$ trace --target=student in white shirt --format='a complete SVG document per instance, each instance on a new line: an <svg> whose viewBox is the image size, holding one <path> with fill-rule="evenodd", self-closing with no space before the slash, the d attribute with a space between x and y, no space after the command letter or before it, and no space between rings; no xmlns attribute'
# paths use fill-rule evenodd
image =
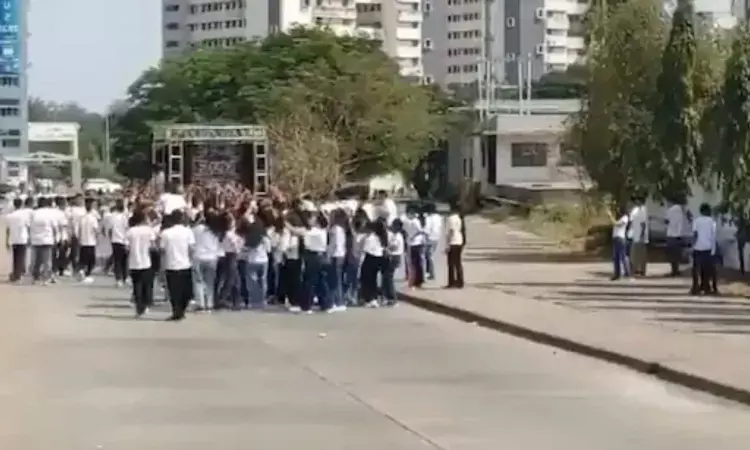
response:
<svg viewBox="0 0 750 450"><path fill-rule="evenodd" d="M243 299L246 308L264 308L267 302L266 295L267 291L269 255L271 244L263 224L259 221L249 223L244 219L238 227L237 232L244 242L240 257L242 261L240 275L244 281L247 296Z"/></svg>
<svg viewBox="0 0 750 450"><path fill-rule="evenodd" d="M75 234L78 236L79 252L79 263L81 267L79 274L83 283L88 284L93 283L92 273L96 263L96 248L100 226L98 215L93 209L94 205L93 199L85 199L85 206L86 213L78 220Z"/></svg>
<svg viewBox="0 0 750 450"><path fill-rule="evenodd" d="M683 244L683 238L686 219L685 202L681 199L672 202L666 212L665 223L666 221L667 254L670 267L670 276L674 277L680 275L680 262L682 258Z"/></svg>
<svg viewBox="0 0 750 450"><path fill-rule="evenodd" d="M425 271L427 280L435 280L435 275L434 254L438 247L442 236L442 225L443 219L437 211L436 205L433 202L425 206Z"/></svg>
<svg viewBox="0 0 750 450"><path fill-rule="evenodd" d="M220 218L215 213L206 213L204 221L194 226L192 230L195 242L193 264L193 276L194 296L199 310L210 312L215 308L215 291L218 262L224 252L220 242L221 232Z"/></svg>
<svg viewBox="0 0 750 450"><path fill-rule="evenodd" d="M330 304L333 312L347 310L343 289L343 273L347 250L347 236L348 218L346 212L342 209L336 209L331 216L331 225L328 231L328 246L327 250L328 264L327 291L330 297Z"/></svg>
<svg viewBox="0 0 750 450"><path fill-rule="evenodd" d="M630 230L632 234L631 255L630 255L632 270L632 274L636 276L645 276L647 267L647 248L649 241L649 223L648 212L644 203L644 199L640 197L634 198L634 206L631 210L630 215Z"/></svg>
<svg viewBox="0 0 750 450"><path fill-rule="evenodd" d="M300 297L300 305L302 312L311 313L316 296L321 310L328 313L332 306L329 302L330 298L327 291L327 282L324 270L325 269L328 244L327 220L322 215L315 213L308 213L306 218L307 226L301 233L302 243L304 248L303 257L303 291Z"/></svg>
<svg viewBox="0 0 750 450"><path fill-rule="evenodd" d="M107 216L105 224L105 229L112 247L113 268L115 280L118 286L123 286L127 276L128 268L127 237L129 219L128 214L125 210L124 201L121 199L117 199L112 212Z"/></svg>
<svg viewBox="0 0 750 450"><path fill-rule="evenodd" d="M38 208L31 212L29 231L30 235L30 243L32 247L32 255L33 261L32 274L34 281L41 281L46 284L52 279L52 265L53 249L58 239L57 233L58 229L57 215L51 206L51 201L47 198L38 198Z"/></svg>
<svg viewBox="0 0 750 450"><path fill-rule="evenodd" d="M623 208L620 212L619 217L613 221L612 232L613 256L613 271L612 280L617 280L623 276L630 277L630 264L627 249L627 232L630 221L626 210Z"/></svg>
<svg viewBox="0 0 750 450"><path fill-rule="evenodd" d="M141 317L153 303L154 271L152 267L151 252L155 244L156 236L154 229L149 225L143 212L139 209L134 212L130 220L132 226L126 231L124 240L127 248L127 266L129 270L132 283L132 290L136 316Z"/></svg>
<svg viewBox="0 0 750 450"><path fill-rule="evenodd" d="M55 254L53 258L53 272L60 276L63 276L68 262L68 256L70 244L70 230L65 197L57 196L54 201L57 218L59 235L55 250Z"/></svg>
<svg viewBox="0 0 750 450"><path fill-rule="evenodd" d="M409 207L407 214L407 220L404 224L404 228L407 236L407 243L409 250L409 283L411 287L421 288L425 282L424 261L424 245L426 240L425 227L426 221L425 216L414 207Z"/></svg>
<svg viewBox="0 0 750 450"><path fill-rule="evenodd" d="M690 292L692 295L707 294L716 294L718 293L711 284L716 269L714 258L716 251L716 239L717 225L712 216L711 208L708 204L704 203L700 206L700 216L695 219L693 223L693 254L692 287Z"/></svg>
<svg viewBox="0 0 750 450"><path fill-rule="evenodd" d="M188 227L184 225L185 217L182 210L177 209L171 213L167 222L174 224L160 232L159 238L159 245L162 251L162 263L165 270L167 290L172 309L172 315L166 320L173 321L180 321L184 319L187 307L192 297L192 255L195 244L193 232Z"/></svg>
<svg viewBox="0 0 750 450"><path fill-rule="evenodd" d="M26 269L27 250L29 243L29 231L31 215L29 210L22 208L24 202L19 198L14 198L12 204L14 209L5 216L6 230L6 248L10 249L12 253L12 270L10 276L10 282L18 282L25 273Z"/></svg>
<svg viewBox="0 0 750 450"><path fill-rule="evenodd" d="M180 191L180 187L173 183L168 186L168 192L163 193L159 198L157 206L160 213L165 217L178 210L184 214L187 212L188 206L187 202L184 196Z"/></svg>
<svg viewBox="0 0 750 450"><path fill-rule="evenodd" d="M388 244L386 249L383 264L382 281L382 291L383 297L387 306L394 306L397 301L397 297L395 285L395 274L402 262L405 249L405 240L402 222L398 218L392 223L390 231L388 231Z"/></svg>
<svg viewBox="0 0 750 450"><path fill-rule="evenodd" d="M77 274L81 271L80 259L80 249L79 236L76 234L80 224L80 219L86 214L86 210L83 205L83 199L80 195L73 198L73 203L68 212L69 222L69 228L71 231L70 256L70 260L73 272Z"/></svg>
<svg viewBox="0 0 750 450"><path fill-rule="evenodd" d="M225 213L221 218L223 235L221 240L223 255L219 260L218 271L219 282L218 295L218 304L222 307L235 308L239 308L240 304L240 274L238 270L238 256L243 246L243 240L237 235L233 216L229 213Z"/></svg>
<svg viewBox="0 0 750 450"><path fill-rule="evenodd" d="M283 303L291 312L300 312L301 310L299 299L301 285L302 269L302 261L300 253L301 249L301 237L291 232L289 226L285 226L280 235L280 244L279 248L282 254L282 264L280 272L280 277L278 297L279 302ZM297 214L291 214L289 218L290 226L298 228L302 227L302 223L298 219Z"/></svg>
<svg viewBox="0 0 750 450"><path fill-rule="evenodd" d="M383 272L385 252L388 246L388 235L384 220L378 220L370 224L368 233L364 240L363 247L364 258L361 266L360 285L361 296L365 304L370 307L375 307L379 306L378 297L380 290L378 286L378 278Z"/></svg>
<svg viewBox="0 0 750 450"><path fill-rule="evenodd" d="M457 203L451 203L451 211L446 220L446 244L448 279L447 288L463 289L464 285L464 277L462 261L462 255L466 240L466 231L464 218L461 212L460 207Z"/></svg>

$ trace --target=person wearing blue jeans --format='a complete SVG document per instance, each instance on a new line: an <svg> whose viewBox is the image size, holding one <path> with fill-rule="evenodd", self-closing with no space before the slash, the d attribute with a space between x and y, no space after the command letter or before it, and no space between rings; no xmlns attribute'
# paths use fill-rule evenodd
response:
<svg viewBox="0 0 750 450"><path fill-rule="evenodd" d="M345 211L341 209L336 209L331 216L331 225L328 231L328 238L327 249L328 263L326 267L327 273L327 286L330 297L330 302L334 311L342 311L346 309L346 303L343 290L343 277L344 265L347 253L347 236L346 228L348 225L348 217Z"/></svg>
<svg viewBox="0 0 750 450"><path fill-rule="evenodd" d="M306 313L312 313L315 298L317 297L320 310L324 312L333 312L333 307L328 290L325 268L327 264L328 238L327 224L323 216L312 214L306 219L307 227L301 233L303 252L303 273L302 277L303 283L302 293L300 297L300 306L302 311Z"/></svg>
<svg viewBox="0 0 750 450"><path fill-rule="evenodd" d="M244 221L238 226L237 233L245 241L240 256L243 263L240 266L240 274L247 292L244 306L252 308L264 308L266 304L266 297L268 281L268 274L269 254L271 250L271 243L262 224L258 222L250 223Z"/></svg>
<svg viewBox="0 0 750 450"><path fill-rule="evenodd" d="M629 223L629 215L623 211L613 225L612 237L613 247L612 257L613 261L613 271L612 280L620 279L622 276L631 277L628 250L627 230Z"/></svg>
<svg viewBox="0 0 750 450"><path fill-rule="evenodd" d="M427 204L424 209L425 221L425 230L424 263L426 278L429 280L435 280L435 272L434 255L437 250L442 234L442 217L437 213L437 209L434 203Z"/></svg>
<svg viewBox="0 0 750 450"><path fill-rule="evenodd" d="M405 239L403 235L403 226L400 220L396 218L391 227L391 231L388 231L388 244L386 250L381 277L382 291L383 296L386 306L394 306L397 302L397 297L395 285L395 273L401 265L405 249Z"/></svg>

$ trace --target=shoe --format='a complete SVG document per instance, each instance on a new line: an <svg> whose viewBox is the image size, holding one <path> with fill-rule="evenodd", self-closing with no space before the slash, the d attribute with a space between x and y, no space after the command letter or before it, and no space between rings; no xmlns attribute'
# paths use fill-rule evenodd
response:
<svg viewBox="0 0 750 450"><path fill-rule="evenodd" d="M294 313L298 313L302 312L301 308L298 306L290 306L288 309L289 312Z"/></svg>

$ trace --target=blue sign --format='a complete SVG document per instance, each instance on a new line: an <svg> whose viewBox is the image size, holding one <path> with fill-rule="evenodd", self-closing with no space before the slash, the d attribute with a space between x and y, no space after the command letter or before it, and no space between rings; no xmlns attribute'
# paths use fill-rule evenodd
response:
<svg viewBox="0 0 750 450"><path fill-rule="evenodd" d="M21 13L20 9L22 0L0 0L0 74L5 75L19 75L21 68L22 46Z"/></svg>

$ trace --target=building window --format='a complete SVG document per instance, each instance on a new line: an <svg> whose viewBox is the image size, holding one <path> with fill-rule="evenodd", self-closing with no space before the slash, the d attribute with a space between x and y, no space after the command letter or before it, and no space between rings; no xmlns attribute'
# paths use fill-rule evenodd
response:
<svg viewBox="0 0 750 450"><path fill-rule="evenodd" d="M20 105L20 101L17 99L4 98L0 98L0 106L16 106Z"/></svg>
<svg viewBox="0 0 750 450"><path fill-rule="evenodd" d="M424 12L426 15L430 13L432 9L432 5L430 1L425 1L423 8L424 8Z"/></svg>
<svg viewBox="0 0 750 450"><path fill-rule="evenodd" d="M179 42L175 41L168 41L165 43L165 47L168 48L175 48L179 47Z"/></svg>
<svg viewBox="0 0 750 450"><path fill-rule="evenodd" d="M423 45L424 49L425 49L429 50L433 48L433 42L431 39L427 38L425 39L424 40Z"/></svg>
<svg viewBox="0 0 750 450"><path fill-rule="evenodd" d="M529 143L511 143L511 167L544 167L547 165L548 153L548 143L531 142Z"/></svg>
<svg viewBox="0 0 750 450"><path fill-rule="evenodd" d="M570 167L578 165L579 157L578 153L575 147L568 145L564 142L560 144L560 156L558 162L558 166L563 167Z"/></svg>
<svg viewBox="0 0 750 450"><path fill-rule="evenodd" d="M165 11L168 12L175 12L179 11L179 6L181 5L175 4L168 4L166 5L165 6Z"/></svg>
<svg viewBox="0 0 750 450"><path fill-rule="evenodd" d="M179 24L174 22L170 23L169 22L166 26L166 29L171 30L178 30L179 28Z"/></svg>
<svg viewBox="0 0 750 450"><path fill-rule="evenodd" d="M20 139L3 139L2 142L2 147L5 148L18 148L21 146Z"/></svg>
<svg viewBox="0 0 750 450"><path fill-rule="evenodd" d="M16 117L20 116L20 108L4 107L4 108L0 108L0 116L5 117Z"/></svg>
<svg viewBox="0 0 750 450"><path fill-rule="evenodd" d="M515 19L514 17L507 17L506 20L506 27L509 28L514 28L516 24Z"/></svg>
<svg viewBox="0 0 750 450"><path fill-rule="evenodd" d="M4 77L0 77L0 85L8 87L8 86L17 87L18 87L20 83L18 77L6 76L2 76Z"/></svg>

